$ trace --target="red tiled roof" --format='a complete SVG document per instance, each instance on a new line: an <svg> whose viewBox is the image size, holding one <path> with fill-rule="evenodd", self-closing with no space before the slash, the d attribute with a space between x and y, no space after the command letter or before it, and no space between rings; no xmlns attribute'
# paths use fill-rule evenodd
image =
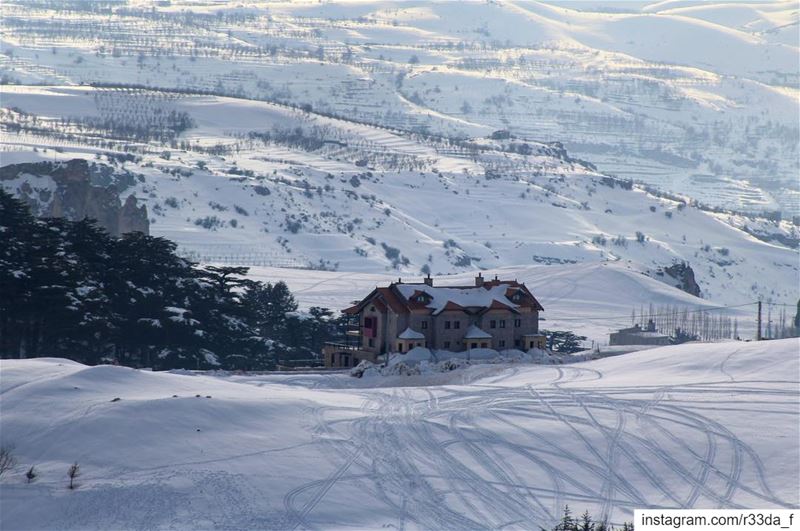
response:
<svg viewBox="0 0 800 531"><path fill-rule="evenodd" d="M383 288L376 288L366 297L356 305L343 310L343 313L352 314L360 313L364 307L371 303L375 304L381 312L385 309L387 305L393 309L397 313L405 313L408 311L404 305L388 287Z"/></svg>
<svg viewBox="0 0 800 531"><path fill-rule="evenodd" d="M377 288L377 291L382 295L384 299L387 303L396 313L404 313L408 311L408 308L406 306L405 301L401 300L395 293L391 287Z"/></svg>

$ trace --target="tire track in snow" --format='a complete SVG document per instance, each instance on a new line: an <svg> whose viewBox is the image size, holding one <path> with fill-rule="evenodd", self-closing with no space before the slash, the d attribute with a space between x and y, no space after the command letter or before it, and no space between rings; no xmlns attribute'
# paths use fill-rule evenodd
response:
<svg viewBox="0 0 800 531"><path fill-rule="evenodd" d="M556 411L552 405L539 393L531 386L527 386L528 391L544 405L556 418L567 426L570 430L574 432L587 448L603 465L606 471L603 478L606 481L613 481L609 476L617 474L610 466L605 457L600 454L594 446L578 428L564 415ZM617 477L617 479L627 493L636 501L646 507L646 501L640 492L636 489L624 478Z"/></svg>

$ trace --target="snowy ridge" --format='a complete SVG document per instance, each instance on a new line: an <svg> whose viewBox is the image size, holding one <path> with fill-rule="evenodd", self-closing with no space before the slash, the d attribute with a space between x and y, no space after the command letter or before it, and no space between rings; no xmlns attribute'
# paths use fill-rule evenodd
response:
<svg viewBox="0 0 800 531"><path fill-rule="evenodd" d="M3 443L18 442L16 453L23 467L34 463L41 476L28 485L18 470L2 480L0 526L13 529L204 528L219 527L277 529L308 527L372 529L390 525L417 528L528 528L553 525L566 503L579 512L585 509L616 524L631 520L633 507L792 507L800 503L795 485L799 472L798 340L753 343L698 344L666 347L568 366L478 366L414 380L419 387L366 388L367 382L341 374L205 375L158 374L119 367L86 367L62 360L2 360L0 384L4 410L0 425ZM75 491L66 490L66 469L76 460L83 471Z"/></svg>

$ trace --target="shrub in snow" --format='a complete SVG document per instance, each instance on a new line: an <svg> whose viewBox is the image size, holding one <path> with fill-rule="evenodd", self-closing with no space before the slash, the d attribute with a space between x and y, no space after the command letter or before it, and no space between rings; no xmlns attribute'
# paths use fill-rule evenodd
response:
<svg viewBox="0 0 800 531"><path fill-rule="evenodd" d="M28 483L29 483L33 482L38 475L38 474L35 470L35 466L31 466L25 475L26 478Z"/></svg>
<svg viewBox="0 0 800 531"><path fill-rule="evenodd" d="M68 476L70 480L68 488L73 490L75 487L74 479L80 475L80 468L77 462L74 462L68 470Z"/></svg>
<svg viewBox="0 0 800 531"><path fill-rule="evenodd" d="M443 361L439 363L436 367L442 372L446 372L465 367L469 365L469 362L461 358L452 358Z"/></svg>
<svg viewBox="0 0 800 531"><path fill-rule="evenodd" d="M4 473L14 468L16 464L16 460L13 454L13 446L4 446L0 448L0 477Z"/></svg>
<svg viewBox="0 0 800 531"><path fill-rule="evenodd" d="M385 376L405 376L420 375L421 371L419 365L409 365L403 362L401 362L388 366L381 370L381 374Z"/></svg>
<svg viewBox="0 0 800 531"><path fill-rule="evenodd" d="M363 377L366 371L373 368L374 364L366 360L362 360L359 364L351 369L349 374L351 376L359 378Z"/></svg>

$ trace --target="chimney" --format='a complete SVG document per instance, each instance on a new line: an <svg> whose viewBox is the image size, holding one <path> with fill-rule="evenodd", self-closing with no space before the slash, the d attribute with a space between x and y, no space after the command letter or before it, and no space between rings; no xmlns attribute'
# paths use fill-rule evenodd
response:
<svg viewBox="0 0 800 531"><path fill-rule="evenodd" d="M403 278L399 277L397 283L398 284L402 284L402 279Z"/></svg>
<svg viewBox="0 0 800 531"><path fill-rule="evenodd" d="M429 272L426 277L423 280L424 284L429 285L427 286L433 287L433 280L430 275Z"/></svg>
<svg viewBox="0 0 800 531"><path fill-rule="evenodd" d="M475 278L475 286L478 287L482 287L484 284L484 280L481 273L479 272L477 276Z"/></svg>

